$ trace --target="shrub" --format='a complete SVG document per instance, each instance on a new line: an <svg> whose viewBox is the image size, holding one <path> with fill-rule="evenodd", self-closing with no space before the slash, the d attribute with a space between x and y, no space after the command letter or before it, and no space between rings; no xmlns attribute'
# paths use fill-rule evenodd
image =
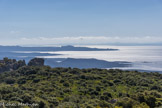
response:
<svg viewBox="0 0 162 108"><path fill-rule="evenodd" d="M6 78L5 80L6 84L14 84L15 83L15 79L11 78Z"/></svg>

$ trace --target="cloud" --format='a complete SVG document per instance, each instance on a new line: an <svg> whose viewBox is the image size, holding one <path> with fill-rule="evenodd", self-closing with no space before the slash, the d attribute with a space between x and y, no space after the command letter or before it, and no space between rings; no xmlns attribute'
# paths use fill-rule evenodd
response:
<svg viewBox="0 0 162 108"><path fill-rule="evenodd" d="M116 36L116 37L98 36L81 36L77 37L58 37L50 38L46 37L30 38L21 38L20 41L21 42L25 44L25 43L28 44L38 44L36 45L43 44L61 44L59 45L66 44L73 44L71 45L80 44L111 44L115 43L132 44L146 44L161 43L162 41L162 37L153 37L149 36L141 37L120 37Z"/></svg>
<svg viewBox="0 0 162 108"><path fill-rule="evenodd" d="M24 37L19 39L9 40L6 42L4 43L2 40L1 44L8 45L90 45L88 44L95 45L103 44L105 45L112 44L116 45L114 44L151 44L162 43L162 37L144 36L146 37L121 37L117 36L113 37L109 36L80 36L76 37L40 37L28 38Z"/></svg>

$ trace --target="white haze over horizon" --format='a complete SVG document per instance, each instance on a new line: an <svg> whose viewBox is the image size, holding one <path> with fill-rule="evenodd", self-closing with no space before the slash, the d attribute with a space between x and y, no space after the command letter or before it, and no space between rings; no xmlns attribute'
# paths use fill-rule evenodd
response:
<svg viewBox="0 0 162 108"><path fill-rule="evenodd" d="M60 45L107 45L111 44L115 45L122 44L120 45L124 44L131 45L131 44L138 45L143 44L152 45L161 44L162 42L162 38L160 37L147 36L137 37L132 37L134 36L128 37L121 37L117 36L113 37L103 36L80 36L76 37L77 36L73 37L38 37L28 38L24 37L24 38L10 40L6 41L0 40L0 45L14 45L31 46L29 45L37 46Z"/></svg>

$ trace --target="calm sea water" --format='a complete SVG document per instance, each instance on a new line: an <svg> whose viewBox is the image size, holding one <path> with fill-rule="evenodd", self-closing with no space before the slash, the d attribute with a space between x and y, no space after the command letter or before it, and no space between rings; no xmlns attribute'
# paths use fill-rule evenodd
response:
<svg viewBox="0 0 162 108"><path fill-rule="evenodd" d="M122 69L132 69L145 70L154 71L158 71L162 72L162 46L87 46L85 47L98 48L111 48L120 49L117 51L65 51L53 52L49 52L47 53L56 54L61 54L63 55L53 56L42 56L45 58L93 58L101 60L112 61L125 61L133 63L131 67L126 67ZM40 52L43 53L45 52Z"/></svg>

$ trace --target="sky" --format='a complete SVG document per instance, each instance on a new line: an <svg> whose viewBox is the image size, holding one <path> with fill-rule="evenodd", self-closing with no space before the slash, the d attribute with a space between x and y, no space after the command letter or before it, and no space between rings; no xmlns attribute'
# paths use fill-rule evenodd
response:
<svg viewBox="0 0 162 108"><path fill-rule="evenodd" d="M92 44L96 45L103 44L129 44L158 44L162 43L162 0L0 0L0 45L79 45L86 44L84 45Z"/></svg>

